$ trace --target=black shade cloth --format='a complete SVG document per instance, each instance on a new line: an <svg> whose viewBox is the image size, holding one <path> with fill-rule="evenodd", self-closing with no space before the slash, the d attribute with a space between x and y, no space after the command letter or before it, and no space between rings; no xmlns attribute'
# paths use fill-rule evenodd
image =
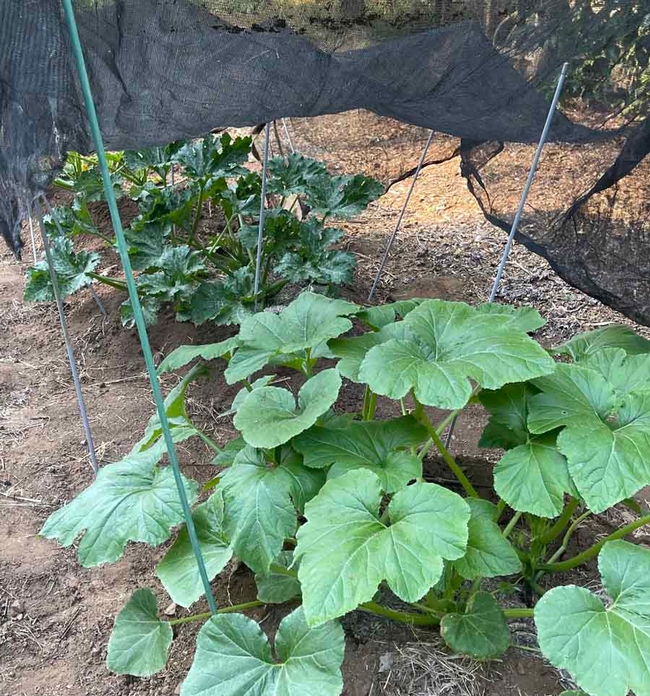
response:
<svg viewBox="0 0 650 696"><path fill-rule="evenodd" d="M76 0L75 9L106 149L137 149L201 135L216 127L251 126L285 117L307 117L361 109L463 139L462 169L489 219L507 229L509 211L496 211L486 197L480 171L504 142L536 143L548 111L548 92L563 60L583 60L612 40L609 23L595 13L580 16L561 0L524 3L472 3L413 0L334 0L329 3L215 1L201 4L187 0ZM92 148L59 0L0 0L0 232L17 252L20 248L19 225L30 199L44 190L70 149L88 153ZM650 324L650 292L646 267L630 268L625 282L634 281L633 301L603 274L604 263L597 253L587 259L570 240L577 219L588 234L588 207L593 196L630 174L650 150L649 124L623 131L592 129L556 114L549 139L570 143L589 143L620 136L620 155L610 168L594 174L599 183L585 195L576 191L576 201L541 234L530 233L536 222L522 226L521 240L546 257L567 281L640 321ZM626 236L617 231L618 245L640 244L643 248L627 250L631 265L648 255L646 233ZM589 243L602 244L605 227Z"/></svg>

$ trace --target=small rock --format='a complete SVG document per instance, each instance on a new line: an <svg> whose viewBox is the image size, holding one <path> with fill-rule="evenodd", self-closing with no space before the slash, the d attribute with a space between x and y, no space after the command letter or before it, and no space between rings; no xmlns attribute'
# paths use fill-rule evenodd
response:
<svg viewBox="0 0 650 696"><path fill-rule="evenodd" d="M170 604L165 608L163 613L167 616L174 616L176 612L177 606L174 602Z"/></svg>
<svg viewBox="0 0 650 696"><path fill-rule="evenodd" d="M181 684L178 684L174 690L173 694L174 693L177 696L181 693Z"/></svg>
<svg viewBox="0 0 650 696"><path fill-rule="evenodd" d="M10 616L11 616L17 619L22 619L25 612L25 607L24 603L20 600L16 599L11 603L10 608Z"/></svg>
<svg viewBox="0 0 650 696"><path fill-rule="evenodd" d="M379 667L378 671L381 673L392 671L391 670L393 666L394 658L392 653L385 653L380 656L379 661Z"/></svg>

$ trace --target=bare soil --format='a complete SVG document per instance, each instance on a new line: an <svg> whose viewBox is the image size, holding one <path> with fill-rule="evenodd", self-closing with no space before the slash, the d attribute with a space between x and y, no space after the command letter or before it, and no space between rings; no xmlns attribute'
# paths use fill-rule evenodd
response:
<svg viewBox="0 0 650 696"><path fill-rule="evenodd" d="M24 267L0 249L0 696L174 696L191 663L197 626L183 626L174 642L167 670L149 680L112 676L105 667L106 646L115 615L136 587L154 588L169 615L181 615L165 596L152 571L166 549L130 545L120 563L87 571L78 565L74 548L64 549L37 536L47 516L92 482L92 474L54 306L23 304ZM432 696L439 693L448 696L555 696L571 684L534 653L512 648L503 659L485 665L449 659L433 634L417 632L356 613L344 620L348 641L344 670L346 696ZM478 303L486 300L504 240L501 233L484 222L458 172L457 159L424 170L379 290L379 300L426 296ZM88 290L67 301L66 312L80 367L94 438L102 463L116 461L133 445L154 410L136 334L120 326L118 307L124 296L108 287L96 289L110 316L104 318ZM499 297L502 301L536 306L549 321L538 337L545 343L556 343L580 331L614 321L631 323L564 283L542 261L522 248L515 247ZM359 267L354 287L344 289L344 295L362 301L367 295L386 239L394 224L410 180L395 185L360 218L347 225L347 247L358 255ZM190 389L192 416L222 445L234 434L230 420L219 417L237 392L216 372ZM454 432L453 447L471 478L485 487L490 484L490 458L476 446L486 418L479 408L471 407ZM160 358L182 343L218 341L232 332L228 329L177 324L167 315L150 332L152 347ZM213 583L221 605L250 601L256 595L251 574L234 564ZM203 445L191 444L178 447L185 474L201 481L210 477L209 456ZM616 520L605 515L576 534L575 548L587 547L597 535L608 532ZM414 166L422 140L405 138L398 170ZM270 608L249 612L272 632L285 610ZM319 120L312 134L333 133L354 127L347 120ZM526 647L535 646L532 627L523 621L514 631L515 642ZM338 409L359 408L362 394L351 385L344 392ZM582 584L593 583L598 576L588 567L562 579ZM428 477L445 482L445 470L430 460ZM163 385L169 390L179 377L166 375ZM349 169L355 163L339 159L339 169ZM389 404L379 403L379 414L389 414Z"/></svg>

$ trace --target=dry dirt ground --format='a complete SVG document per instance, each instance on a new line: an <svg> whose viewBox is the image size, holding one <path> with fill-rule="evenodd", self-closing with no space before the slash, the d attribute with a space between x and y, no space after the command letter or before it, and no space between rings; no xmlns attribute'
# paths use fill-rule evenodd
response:
<svg viewBox="0 0 650 696"><path fill-rule="evenodd" d="M149 680L109 675L104 664L107 642L115 615L136 587L151 586L171 613L152 569L165 550L130 545L120 563L87 571L77 564L74 548L64 549L37 536L44 519L93 480L54 306L23 304L24 268L0 248L0 696L171 696L176 693L191 661L196 627L184 627L174 642L168 669ZM345 696L480 696L556 696L570 684L533 652L512 648L503 659L484 665L448 657L433 637L353 614L345 622L349 642L344 666ZM458 160L425 169L379 290L380 299L425 296L476 302L485 301L503 245L503 235L482 220L458 173ZM110 316L104 318L87 290L65 303L80 369L94 436L102 464L118 460L137 439L153 410L136 334L121 329L117 308L124 297L105 286L97 290ZM563 283L539 258L516 246L505 277L500 298L504 301L534 304L549 320L539 337L554 343L582 330L625 319ZM391 230L410 181L398 183L361 218L348 225L347 247L358 255L359 268L354 287L345 289L346 296L361 300L366 296L386 237ZM235 392L216 373L190 390L192 414L222 444L233 435L230 422L217 416L230 404ZM470 410L455 432L453 447L472 477L489 482L489 467L476 445L485 416L478 410ZM160 357L182 343L219 340L230 332L217 327L196 328L165 318L150 332L153 349ZM245 569L233 567L213 583L217 598L225 606L254 598L254 582ZM179 448L184 472L200 481L210 477L209 456L199 445ZM611 520L606 517L576 535L576 546L582 547L610 528ZM397 165L391 158L381 160L399 168L416 161L420 142L408 141ZM277 627L278 611L261 609L250 613L267 628ZM535 644L529 624L515 626L515 641L526 648ZM571 580L579 584L594 581L593 568L575 572ZM332 150L327 158L343 170L354 165ZM342 406L359 403L360 393L348 388ZM169 390L177 377L167 376L163 385ZM433 462L430 476L441 476Z"/></svg>

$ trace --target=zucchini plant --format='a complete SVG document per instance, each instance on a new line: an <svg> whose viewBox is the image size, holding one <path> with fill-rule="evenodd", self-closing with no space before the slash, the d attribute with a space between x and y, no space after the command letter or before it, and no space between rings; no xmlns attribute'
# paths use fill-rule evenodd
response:
<svg viewBox="0 0 650 696"><path fill-rule="evenodd" d="M344 635L338 619L356 610L438 631L451 651L486 660L503 654L511 644L509 620L534 618L541 650L551 663L568 671L584 693L594 696L650 696L650 551L623 538L650 521L629 498L650 481L650 343L625 326L608 326L580 335L548 351L529 335L545 323L536 310L491 304L476 306L438 300L412 300L368 308L305 291L279 313L261 312L245 317L236 336L215 344L183 346L170 353L158 368L162 373L196 363L165 400L175 442L199 436L213 452L214 476L201 487L189 478L184 481L208 574L214 580L234 555L254 573L258 597L243 605L222 607L216 615L194 612L172 620L161 619L152 589L138 589L117 616L108 647L109 670L144 677L164 668L176 626L201 621L194 661L180 692L184 696L340 695ZM170 468L163 465L164 447L157 417L124 460L103 467L94 483L48 519L40 534L67 547L76 542L80 563L87 567L117 561L130 541L158 546L176 536L154 572L175 604L189 609L204 593ZM238 437L220 448L190 420L183 402L187 386L215 365L224 365L226 383L242 385L230 407ZM479 444L503 451L494 469L494 486L482 494L442 442L445 427L470 403L482 404L490 415ZM567 557L575 531L584 520L622 502L637 510L637 518L578 554ZM606 596L575 585L549 587L548 576L569 571L596 557ZM262 629L244 613L253 606L287 603L287 611L271 646ZM344 381L366 386L359 413L341 413L336 404ZM434 451L458 483L444 486L429 480L424 462ZM297 394L275 378L279 371L299 373Z"/></svg>
<svg viewBox="0 0 650 696"><path fill-rule="evenodd" d="M351 253L333 247L344 233L328 223L328 219L345 219L358 214L383 192L380 183L365 176L331 176L321 162L295 154L270 159L268 170L268 209L265 216L261 285L257 298L253 290L261 195L261 177L247 168L252 142L250 138L232 138L226 133L218 137L210 135L201 140L138 151L110 153L109 162L114 189L118 198L132 199L139 211L125 231L138 290L148 324L155 322L163 305L172 306L178 321L238 323L255 308L269 304L287 283L316 286L326 291L351 280L356 261ZM75 194L70 206L55 209L56 221L47 215L44 222L53 240L52 255L59 284L64 297L98 281L125 291L124 280L100 274L101 253L74 249L75 239L82 235L96 236L107 251L116 245L112 236L100 230L92 216L97 212L93 204L104 199L102 180L95 159L71 152L57 184ZM25 300L41 301L54 299L45 259L27 270ZM128 299L121 305L122 322L130 328L134 320ZM172 171L177 178L170 182Z"/></svg>

